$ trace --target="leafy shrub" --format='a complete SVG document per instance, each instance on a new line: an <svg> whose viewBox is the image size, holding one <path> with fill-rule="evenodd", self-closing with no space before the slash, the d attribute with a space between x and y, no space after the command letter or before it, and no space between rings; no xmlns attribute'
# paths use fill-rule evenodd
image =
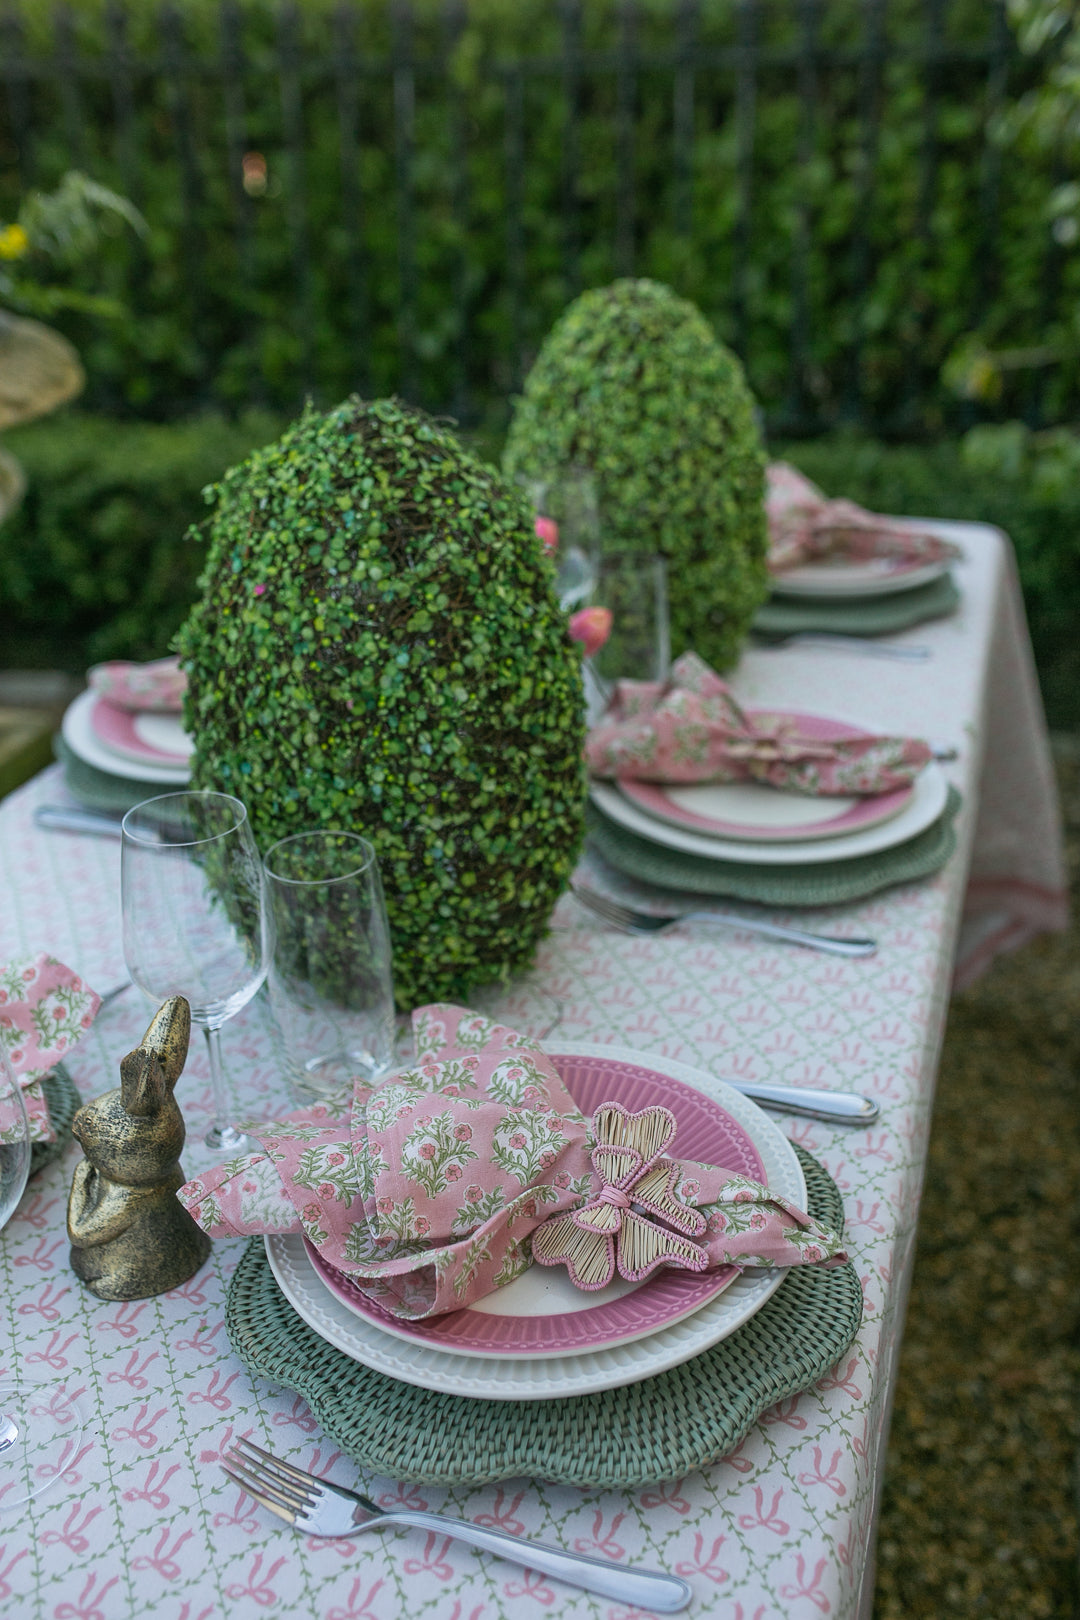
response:
<svg viewBox="0 0 1080 1620"><path fill-rule="evenodd" d="M29 484L23 503L0 528L0 611L3 617L2 656L5 665L51 666L82 672L91 662L110 657L146 658L163 654L196 596L196 580L203 563L202 547L186 531L206 514L201 489L278 430L279 423L264 412L229 423L216 416L199 416L171 426L123 423L71 411L11 432L4 440L22 464Z"/></svg>
<svg viewBox="0 0 1080 1620"><path fill-rule="evenodd" d="M509 474L539 478L574 463L590 468L596 481L605 550L656 551L668 558L673 653L691 648L721 670L734 662L754 612L767 594L763 448L740 362L717 342L699 310L660 284L644 280L623 280L583 295L561 316L544 344L515 406L503 460Z"/></svg>
<svg viewBox="0 0 1080 1620"><path fill-rule="evenodd" d="M569 880L583 837L584 787L581 658L554 597L552 565L541 554L524 501L442 427L390 400L367 405L354 397L326 415L309 408L278 442L254 454L216 486L202 596L177 640L190 678L185 718L196 740L193 784L234 792L246 802L260 847L292 832L322 828L362 832L379 856L394 950L395 989L401 1005L468 995L469 987L528 967L555 900Z"/></svg>

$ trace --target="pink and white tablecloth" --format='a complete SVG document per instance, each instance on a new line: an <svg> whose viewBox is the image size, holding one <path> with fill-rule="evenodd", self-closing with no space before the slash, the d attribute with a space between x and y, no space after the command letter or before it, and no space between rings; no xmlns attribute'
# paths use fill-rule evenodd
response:
<svg viewBox="0 0 1080 1620"><path fill-rule="evenodd" d="M558 1040L615 1041L740 1077L859 1089L882 1103L881 1125L861 1132L787 1120L783 1128L823 1160L845 1195L850 1243L864 1287L865 1320L855 1347L819 1385L769 1412L732 1456L701 1474L633 1493L567 1489L530 1481L450 1492L365 1479L376 1500L438 1508L579 1549L682 1573L695 1589L692 1614L723 1620L816 1620L870 1613L872 1530L912 1252L938 1052L955 961L969 978L999 949L1064 922L1063 873L1051 768L1010 550L996 531L977 525L936 525L963 546L961 612L898 638L934 649L927 663L890 663L819 650L749 650L733 680L739 699L754 707L796 705L882 730L918 733L960 747L949 774L965 794L958 854L940 876L812 919L878 936L875 958L843 962L702 927L645 940L612 935L564 898L531 981L504 1004L516 1016L554 995L563 1008ZM326 1440L301 1400L252 1379L230 1350L223 1323L224 1294L242 1243L218 1242L206 1268L172 1295L124 1305L98 1303L68 1269L64 1214L75 1150L36 1179L0 1240L0 1370L69 1382L93 1417L79 1447L63 1460L61 1487L19 1514L0 1514L0 1612L16 1620L180 1620L310 1616L325 1620L496 1620L549 1614L631 1620L630 1612L421 1531L398 1531L338 1543L304 1539L278 1525L226 1480L216 1465L233 1436L246 1435L300 1464L349 1484L356 1471ZM34 831L31 810L62 792L51 770L0 805L0 956L48 949L104 991L126 978L120 942L118 845L108 840ZM239 1108L285 1105L260 999L225 1029L225 1052ZM69 1065L84 1095L116 1085L118 1061L144 1031L149 1008L133 990L107 1007ZM195 1045L179 1092L188 1120L187 1174L212 1162L201 1141L211 1108L205 1055Z"/></svg>

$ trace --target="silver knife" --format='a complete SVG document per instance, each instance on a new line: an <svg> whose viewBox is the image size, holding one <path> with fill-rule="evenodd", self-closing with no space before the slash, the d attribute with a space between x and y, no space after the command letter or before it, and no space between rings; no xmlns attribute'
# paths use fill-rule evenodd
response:
<svg viewBox="0 0 1080 1620"><path fill-rule="evenodd" d="M33 817L35 825L43 829L114 837L119 839L121 835L121 816L113 816L106 812L100 812L59 805L41 805L35 809Z"/></svg>
<svg viewBox="0 0 1080 1620"><path fill-rule="evenodd" d="M867 1126L879 1119L880 1107L874 1100L857 1094L765 1083L744 1082L721 1074L717 1078L764 1107L778 1112L796 1114L838 1125Z"/></svg>

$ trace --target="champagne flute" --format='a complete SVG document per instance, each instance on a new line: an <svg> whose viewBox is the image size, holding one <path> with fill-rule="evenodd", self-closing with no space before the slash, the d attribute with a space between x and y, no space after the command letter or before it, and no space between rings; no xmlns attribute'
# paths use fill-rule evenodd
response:
<svg viewBox="0 0 1080 1620"><path fill-rule="evenodd" d="M0 1515L17 1509L56 1482L71 1456L83 1427L83 1415L62 1384L41 1384L0 1363ZM22 1094L3 1042L0 1037L0 1232L6 1226L25 1190L31 1163L30 1126Z"/></svg>
<svg viewBox="0 0 1080 1620"><path fill-rule="evenodd" d="M158 1002L182 994L190 1004L192 1021L203 1029L209 1054L215 1118L205 1140L209 1147L234 1154L248 1149L248 1138L230 1122L221 1057L220 1027L252 999L267 976L269 943L261 864L243 803L223 793L187 791L163 795L139 804L122 821L122 895L124 956L133 981Z"/></svg>

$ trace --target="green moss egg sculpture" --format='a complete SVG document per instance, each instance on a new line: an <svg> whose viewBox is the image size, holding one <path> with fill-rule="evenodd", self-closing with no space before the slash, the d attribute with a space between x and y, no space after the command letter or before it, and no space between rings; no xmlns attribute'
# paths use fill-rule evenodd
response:
<svg viewBox="0 0 1080 1620"><path fill-rule="evenodd" d="M767 594L764 476L765 458L751 396L738 360L718 342L698 308L656 281L628 279L583 294L568 308L548 336L516 402L503 463L508 476L542 479L573 463L592 469L599 498L604 550L656 551L668 558L673 653L692 648L718 669L732 665L755 611Z"/></svg>
<svg viewBox="0 0 1080 1620"><path fill-rule="evenodd" d="M318 829L351 830L370 838L379 856L394 949L395 990L400 1005L466 996L471 986L508 977L530 963L554 902L568 882L583 836L582 692L580 656L553 595L552 565L543 557L522 499L441 426L395 402L352 399L324 414L310 408L275 444L256 452L207 493L213 505L201 598L180 633L178 646L189 680L185 719L196 743L192 785L231 792L246 802L260 849L290 833Z"/></svg>

